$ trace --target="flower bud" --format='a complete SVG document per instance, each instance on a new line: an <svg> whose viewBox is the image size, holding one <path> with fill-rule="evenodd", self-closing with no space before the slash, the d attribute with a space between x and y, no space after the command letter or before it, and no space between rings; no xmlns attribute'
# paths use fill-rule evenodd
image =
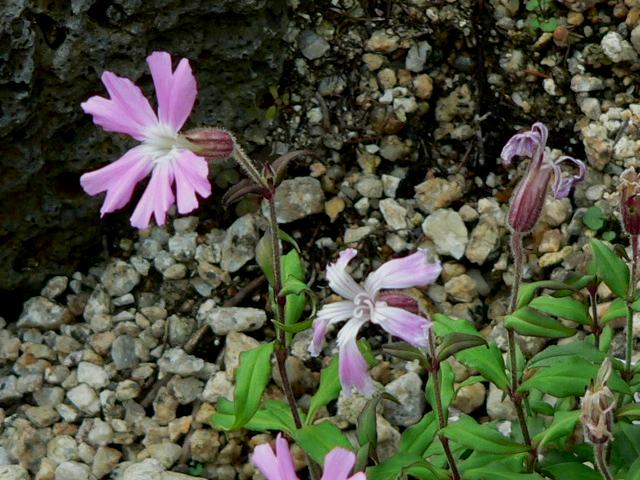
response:
<svg viewBox="0 0 640 480"><path fill-rule="evenodd" d="M224 129L214 128L204 128L191 130L185 133L186 139L196 147L192 150L197 154L212 159L225 159L231 157L234 151L235 145L235 140L232 134Z"/></svg>
<svg viewBox="0 0 640 480"><path fill-rule="evenodd" d="M545 168L534 168L530 167L525 177L518 186L511 204L508 215L508 223L514 232L527 233L531 231L540 218L545 201L547 189L551 176L552 170Z"/></svg>
<svg viewBox="0 0 640 480"><path fill-rule="evenodd" d="M622 220L622 225L625 231L630 235L640 235L640 176L636 173L634 168L630 168L621 173L620 180L619 190L621 194L620 209Z"/></svg>
<svg viewBox="0 0 640 480"><path fill-rule="evenodd" d="M592 443L597 444L607 443L613 439L612 429L613 427L613 415L612 411L615 405L615 399L607 384L612 371L611 361L607 358L603 362L593 383L587 390L581 402L582 415L581 419L584 427L585 435Z"/></svg>

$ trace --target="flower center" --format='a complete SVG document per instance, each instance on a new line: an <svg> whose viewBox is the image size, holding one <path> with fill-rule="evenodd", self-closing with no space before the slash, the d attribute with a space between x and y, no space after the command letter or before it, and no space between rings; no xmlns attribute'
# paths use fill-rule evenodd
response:
<svg viewBox="0 0 640 480"><path fill-rule="evenodd" d="M375 306L375 302L369 297L367 293L362 292L357 294L353 300L355 306L354 313L354 317L361 318L372 318L374 312Z"/></svg>
<svg viewBox="0 0 640 480"><path fill-rule="evenodd" d="M171 161L176 157L180 150L188 149L189 145L188 141L176 132L168 125L159 122L159 123L146 129L145 134L145 138L142 143L141 147L145 150L145 154L151 159L155 166L161 163Z"/></svg>

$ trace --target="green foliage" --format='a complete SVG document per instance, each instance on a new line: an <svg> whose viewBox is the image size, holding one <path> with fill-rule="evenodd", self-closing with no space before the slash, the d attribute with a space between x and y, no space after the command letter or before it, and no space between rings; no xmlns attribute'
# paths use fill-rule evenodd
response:
<svg viewBox="0 0 640 480"><path fill-rule="evenodd" d="M291 434L298 445L318 464L322 464L326 455L335 447L340 447L351 450L353 447L338 427L329 422L325 421L317 424L305 426L298 430L294 430Z"/></svg>
<svg viewBox="0 0 640 480"><path fill-rule="evenodd" d="M615 295L621 298L626 298L629 286L629 269L626 263L622 260L607 246L602 242L596 239L592 239L590 243L595 258L598 277L602 279Z"/></svg>
<svg viewBox="0 0 640 480"><path fill-rule="evenodd" d="M471 450L492 454L502 454L507 455L520 453L529 451L529 447L512 441L507 439L499 432L487 424L478 424L475 420L468 416L464 416L457 422L449 425L440 431L444 435L451 440L456 442Z"/></svg>
<svg viewBox="0 0 640 480"><path fill-rule="evenodd" d="M604 226L604 222L605 218L603 211L599 207L593 206L586 210L582 222L589 228L596 231L600 229Z"/></svg>
<svg viewBox="0 0 640 480"><path fill-rule="evenodd" d="M321 371L320 382L318 389L311 399L308 414L308 423L312 423L319 409L337 398L340 392L341 388L338 371L339 362L337 357L334 357L326 368Z"/></svg>

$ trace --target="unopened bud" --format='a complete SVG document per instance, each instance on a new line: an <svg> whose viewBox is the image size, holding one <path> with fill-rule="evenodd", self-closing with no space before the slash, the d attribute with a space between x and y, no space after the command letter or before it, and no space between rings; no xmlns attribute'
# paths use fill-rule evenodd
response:
<svg viewBox="0 0 640 480"><path fill-rule="evenodd" d="M621 194L620 209L622 220L622 225L625 231L630 235L640 235L640 177L636 172L634 168L629 168L620 175L620 181L619 190Z"/></svg>
<svg viewBox="0 0 640 480"><path fill-rule="evenodd" d="M615 405L615 398L607 384L612 371L611 361L607 358L604 361L593 383L587 390L581 402L582 416L582 422L586 436L592 443L597 444L607 443L613 439L612 429L613 427L613 409Z"/></svg>
<svg viewBox="0 0 640 480"><path fill-rule="evenodd" d="M207 158L218 159L225 159L231 157L234 151L235 144L235 140L232 134L224 129L214 128L204 128L191 130L185 133L186 139L195 146L194 152Z"/></svg>
<svg viewBox="0 0 640 480"><path fill-rule="evenodd" d="M533 165L535 166L530 166L525 177L520 183L517 188L509 210L508 219L509 224L514 232L527 233L531 231L540 218L545 201L547 188L551 178L552 169Z"/></svg>

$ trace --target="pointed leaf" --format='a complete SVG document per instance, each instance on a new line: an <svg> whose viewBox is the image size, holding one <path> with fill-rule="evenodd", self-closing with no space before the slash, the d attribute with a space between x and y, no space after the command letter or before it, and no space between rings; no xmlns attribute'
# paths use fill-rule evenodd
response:
<svg viewBox="0 0 640 480"><path fill-rule="evenodd" d="M558 463L545 466L542 469L545 473L551 476L555 480L567 480L571 479L590 480L602 480L602 476L596 471L579 462L569 462L565 463Z"/></svg>
<svg viewBox="0 0 640 480"><path fill-rule="evenodd" d="M514 454L529 451L529 447L512 441L506 438L491 426L486 424L480 425L475 420L468 416L464 416L457 422L449 425L440 431L441 433L451 440L461 444L466 447L475 451L496 454Z"/></svg>
<svg viewBox="0 0 640 480"><path fill-rule="evenodd" d="M455 357L462 363L468 367L477 369L486 379L492 382L499 388L503 390L509 386L509 380L506 374L504 361L501 353L495 343L492 343L487 346L482 346L458 352Z"/></svg>
<svg viewBox="0 0 640 480"><path fill-rule="evenodd" d="M576 409L575 411L559 411L555 413L552 423L544 430L534 437L534 441L538 443L537 448L540 451L546 443L571 435L573 433L576 424L579 420L582 412Z"/></svg>
<svg viewBox="0 0 640 480"><path fill-rule="evenodd" d="M381 346L384 352L395 357L408 361L418 360L421 366L426 369L430 367L430 362L424 351L408 344L405 342L392 342Z"/></svg>
<svg viewBox="0 0 640 480"><path fill-rule="evenodd" d="M627 302L622 298L616 298L610 305L606 312L602 317L601 323L604 324L608 323L608 322L617 318L626 318L627 314Z"/></svg>
<svg viewBox="0 0 640 480"><path fill-rule="evenodd" d="M549 338L559 338L571 336L575 334L575 329L565 326L559 321L552 318L529 307L525 307L515 311L512 315L508 315L505 319L505 326L514 330L521 335L542 337Z"/></svg>
<svg viewBox="0 0 640 480"><path fill-rule="evenodd" d="M445 418L448 418L448 409L455 395L454 388L454 374L451 365L447 362L440 364L440 384L441 400ZM426 398L434 411L437 411L434 383L434 375L430 373L426 387Z"/></svg>
<svg viewBox="0 0 640 480"><path fill-rule="evenodd" d="M298 430L291 432L292 436L297 444L318 464L322 464L326 455L335 447L341 447L350 450L354 450L351 444L338 427L327 421L322 422L314 425L307 425Z"/></svg>
<svg viewBox="0 0 640 480"><path fill-rule="evenodd" d="M320 408L326 405L337 398L340 392L341 388L338 372L339 361L337 357L333 357L328 366L321 371L320 378L320 383L318 389L311 399L308 414L307 420L310 424L314 420L316 415Z"/></svg>
<svg viewBox="0 0 640 480"><path fill-rule="evenodd" d="M584 325L589 325L592 323L591 318L588 312L588 307L583 303L568 296L559 298L546 295L534 298L528 306L552 316L559 317Z"/></svg>
<svg viewBox="0 0 640 480"><path fill-rule="evenodd" d="M629 286L629 269L626 263L614 254L612 250L602 242L596 239L591 239L590 244L596 261L598 277L602 279L616 296L622 298L626 298Z"/></svg>
<svg viewBox="0 0 640 480"><path fill-rule="evenodd" d="M518 309L527 306L532 301L535 296L537 291L541 289L560 290L575 290L575 287L572 286L563 282L552 280L545 280L536 282L522 284L519 289L517 307Z"/></svg>
<svg viewBox="0 0 640 480"><path fill-rule="evenodd" d="M442 362L452 355L456 353L464 350L482 345L486 345L486 340L478 335L465 333L451 333L444 336L441 343L437 349L437 359Z"/></svg>
<svg viewBox="0 0 640 480"><path fill-rule="evenodd" d="M439 428L434 410L427 414L417 423L406 429L402 434L400 442L400 451L407 453L415 453L422 457L427 449L432 443Z"/></svg>
<svg viewBox="0 0 640 480"><path fill-rule="evenodd" d="M582 341L577 341L568 344L558 345L553 345L546 348L532 358L529 362L529 368L533 368L551 366L570 357L579 357L591 363L600 365L607 356L600 351L592 344Z"/></svg>

